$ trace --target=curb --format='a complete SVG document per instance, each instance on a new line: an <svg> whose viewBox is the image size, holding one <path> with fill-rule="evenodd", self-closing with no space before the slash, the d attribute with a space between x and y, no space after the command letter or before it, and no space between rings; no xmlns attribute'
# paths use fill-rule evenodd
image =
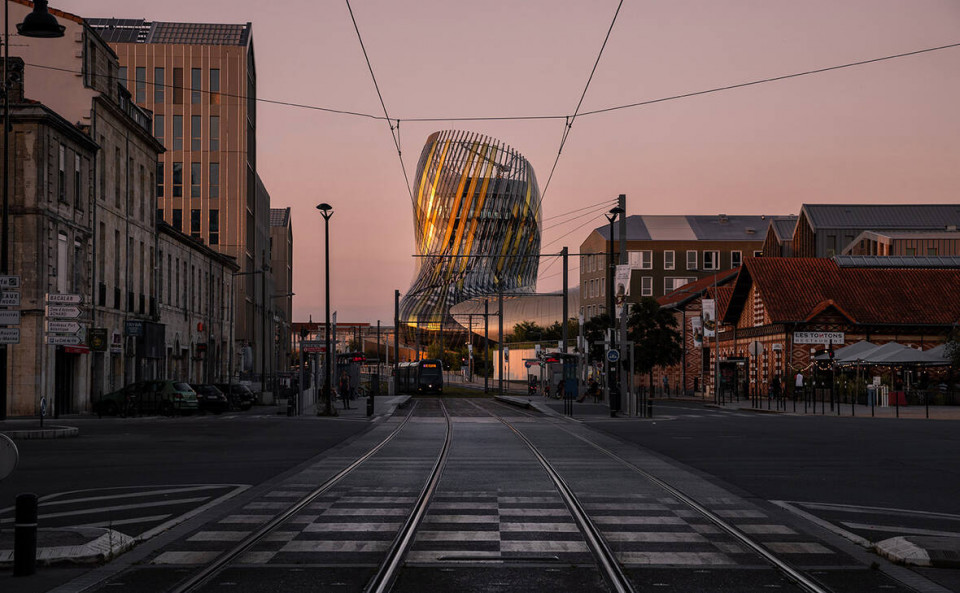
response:
<svg viewBox="0 0 960 593"><path fill-rule="evenodd" d="M533 407L533 405L529 400L525 400L520 397L508 396L495 396L494 400L498 401L526 409L529 409Z"/></svg>
<svg viewBox="0 0 960 593"><path fill-rule="evenodd" d="M900 536L881 541L875 544L874 548L877 554L893 562L904 565L951 569L960 568L960 539L953 537L934 537Z"/></svg>
<svg viewBox="0 0 960 593"><path fill-rule="evenodd" d="M761 414L785 414L786 412L779 410L769 410L761 408L755 408L741 407L733 409L734 411L743 412L751 412ZM718 404L705 404L705 407L726 410L732 409Z"/></svg>
<svg viewBox="0 0 960 593"><path fill-rule="evenodd" d="M79 436L79 429L75 427L63 426L52 426L48 428L5 430L0 431L0 434L4 434L14 440L54 439L57 438L71 438Z"/></svg>
<svg viewBox="0 0 960 593"><path fill-rule="evenodd" d="M39 565L50 565L62 563L99 563L110 559L127 551L136 545L137 540L119 532L103 528L57 528L48 531L65 531L90 536L93 540L81 545L38 548L36 559ZM0 566L5 567L13 566L14 561L13 550L0 550Z"/></svg>

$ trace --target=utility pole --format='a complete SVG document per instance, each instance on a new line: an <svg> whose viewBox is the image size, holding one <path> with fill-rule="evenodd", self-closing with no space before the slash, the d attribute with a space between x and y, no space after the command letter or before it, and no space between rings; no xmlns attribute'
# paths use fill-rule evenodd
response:
<svg viewBox="0 0 960 593"><path fill-rule="evenodd" d="M504 369L503 350L504 337L503 328L503 293L502 278L498 278L497 284L498 286L498 303L499 307L498 324L499 367L499 392L502 396L504 394L503 383L503 367Z"/></svg>
<svg viewBox="0 0 960 593"><path fill-rule="evenodd" d="M620 372L619 382L621 393L621 408L623 408L622 401L626 396L628 416L636 411L632 409L634 400L630 396L632 392L632 385L628 382L627 371L625 364L627 345L627 326L629 311L629 304L624 294L624 301L621 314L620 325L620 337L619 342L621 353L621 359L618 364ZM621 193L618 197L618 206L621 210L619 222L619 265L628 265L627 250L626 221L626 195ZM634 363L631 358L630 363Z"/></svg>
<svg viewBox="0 0 960 593"><path fill-rule="evenodd" d="M561 322L562 338L561 353L567 353L568 327L567 321L569 316L568 307L568 249L565 245L561 250L562 258L562 265L563 289Z"/></svg>
<svg viewBox="0 0 960 593"><path fill-rule="evenodd" d="M395 288L394 327L394 343L395 351L393 376L394 386L393 394L395 395L397 390L396 382L398 375L398 370L400 357L399 346L399 333L400 329L399 316L399 309L400 291Z"/></svg>
<svg viewBox="0 0 960 593"><path fill-rule="evenodd" d="M484 301L484 326L485 348L484 380L484 393L488 393L489 367L490 369L489 352L489 299L485 298Z"/></svg>

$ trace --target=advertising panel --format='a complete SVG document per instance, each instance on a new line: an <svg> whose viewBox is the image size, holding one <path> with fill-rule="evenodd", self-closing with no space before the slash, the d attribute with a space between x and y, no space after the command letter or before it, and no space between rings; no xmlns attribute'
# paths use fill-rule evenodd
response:
<svg viewBox="0 0 960 593"><path fill-rule="evenodd" d="M697 348L702 348L703 340L702 317L692 317L690 320L694 346Z"/></svg>
<svg viewBox="0 0 960 593"><path fill-rule="evenodd" d="M713 338L716 334L716 313L715 300L711 299L704 299L702 302L702 313L703 335L704 338Z"/></svg>

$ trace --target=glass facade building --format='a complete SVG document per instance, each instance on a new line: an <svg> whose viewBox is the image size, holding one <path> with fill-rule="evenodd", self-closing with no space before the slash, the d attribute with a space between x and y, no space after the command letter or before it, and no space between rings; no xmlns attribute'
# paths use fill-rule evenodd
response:
<svg viewBox="0 0 960 593"><path fill-rule="evenodd" d="M536 284L541 238L541 208L539 187L532 167L521 154L497 139L466 131L441 131L429 136L422 151L416 172L413 203L417 264L415 278L400 305L400 323L429 330L439 330L441 326L462 329L451 317L450 308L457 303L485 295L495 296L501 289L505 294L534 293Z"/></svg>

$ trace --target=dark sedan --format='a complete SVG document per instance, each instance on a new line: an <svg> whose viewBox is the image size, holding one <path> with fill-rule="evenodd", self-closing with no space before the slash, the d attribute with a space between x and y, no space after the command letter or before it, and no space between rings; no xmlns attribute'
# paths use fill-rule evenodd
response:
<svg viewBox="0 0 960 593"><path fill-rule="evenodd" d="M212 412L218 414L228 410L230 406L227 396L213 384L195 384L191 386L196 391L200 410Z"/></svg>

